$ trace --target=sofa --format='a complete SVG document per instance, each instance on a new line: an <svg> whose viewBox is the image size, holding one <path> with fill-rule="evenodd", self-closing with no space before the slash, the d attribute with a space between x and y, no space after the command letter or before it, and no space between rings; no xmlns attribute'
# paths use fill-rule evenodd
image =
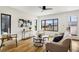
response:
<svg viewBox="0 0 79 59"><path fill-rule="evenodd" d="M44 46L46 46L46 51L49 52L67 52L69 49L70 51L71 39L65 39L65 40L60 43L62 44L51 43L53 42L48 43Z"/></svg>

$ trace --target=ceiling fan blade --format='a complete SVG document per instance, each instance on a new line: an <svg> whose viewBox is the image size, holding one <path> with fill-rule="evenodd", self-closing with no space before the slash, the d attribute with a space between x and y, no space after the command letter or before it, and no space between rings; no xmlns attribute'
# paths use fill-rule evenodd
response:
<svg viewBox="0 0 79 59"><path fill-rule="evenodd" d="M46 10L52 10L52 8L46 8Z"/></svg>

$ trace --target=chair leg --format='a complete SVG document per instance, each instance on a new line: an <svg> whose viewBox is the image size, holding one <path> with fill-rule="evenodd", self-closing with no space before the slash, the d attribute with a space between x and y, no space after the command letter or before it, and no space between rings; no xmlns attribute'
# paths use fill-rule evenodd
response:
<svg viewBox="0 0 79 59"><path fill-rule="evenodd" d="M48 52L48 50L45 51Z"/></svg>
<svg viewBox="0 0 79 59"><path fill-rule="evenodd" d="M3 38L1 44L0 48L5 45L3 43L4 41L4 40Z"/></svg>

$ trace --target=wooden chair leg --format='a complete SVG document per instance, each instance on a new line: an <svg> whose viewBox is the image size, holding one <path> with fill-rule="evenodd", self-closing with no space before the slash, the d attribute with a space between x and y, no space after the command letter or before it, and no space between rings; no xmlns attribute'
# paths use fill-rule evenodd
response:
<svg viewBox="0 0 79 59"><path fill-rule="evenodd" d="M2 39L1 46L0 47L4 46L3 41L4 43L4 39Z"/></svg>
<svg viewBox="0 0 79 59"><path fill-rule="evenodd" d="M16 48L18 46L17 43L17 38L16 41Z"/></svg>
<svg viewBox="0 0 79 59"><path fill-rule="evenodd" d="M48 50L45 51L48 52Z"/></svg>

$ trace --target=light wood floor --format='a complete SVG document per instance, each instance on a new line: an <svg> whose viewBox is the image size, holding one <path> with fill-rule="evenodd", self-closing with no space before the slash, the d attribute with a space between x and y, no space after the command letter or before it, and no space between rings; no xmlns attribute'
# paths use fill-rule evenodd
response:
<svg viewBox="0 0 79 59"><path fill-rule="evenodd" d="M35 47L33 44L32 39L28 39L26 40L22 40L18 42L18 47L15 46L15 44L8 45L1 48L0 49L1 52L44 52L45 50L45 46L41 47Z"/></svg>

